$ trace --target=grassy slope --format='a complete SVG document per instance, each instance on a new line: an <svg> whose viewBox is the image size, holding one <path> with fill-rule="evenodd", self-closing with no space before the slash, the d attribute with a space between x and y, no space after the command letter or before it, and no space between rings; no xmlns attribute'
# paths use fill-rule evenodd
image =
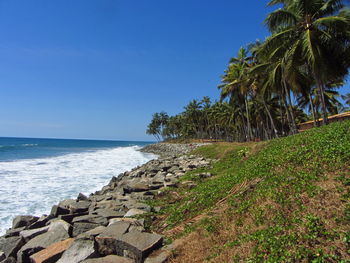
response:
<svg viewBox="0 0 350 263"><path fill-rule="evenodd" d="M189 182L184 182L183 186L166 192L152 204L156 206L163 206L164 210L156 215L158 219L152 226L156 231L162 231L171 238L182 238L186 241L176 252L172 262L350 262L350 175L349 171L350 157L350 121L310 130L304 133L264 143L232 144L214 144L196 149L195 154L218 159L209 170L198 170L187 175L183 180L195 182L196 186L186 187ZM200 172L211 172L214 176L208 179L201 179L195 174Z"/></svg>

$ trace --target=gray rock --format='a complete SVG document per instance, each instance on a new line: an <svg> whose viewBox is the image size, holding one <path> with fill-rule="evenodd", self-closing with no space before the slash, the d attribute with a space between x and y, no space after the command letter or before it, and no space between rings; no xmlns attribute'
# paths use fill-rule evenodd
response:
<svg viewBox="0 0 350 263"><path fill-rule="evenodd" d="M108 219L122 217L126 214L125 213L124 211L116 211L109 209L98 209L93 212L93 213Z"/></svg>
<svg viewBox="0 0 350 263"><path fill-rule="evenodd" d="M0 240L0 251L3 251L6 257L6 258L11 257L16 257L17 252L19 251L21 247L25 244L25 242L23 238L18 236L14 236L16 237L2 238Z"/></svg>
<svg viewBox="0 0 350 263"><path fill-rule="evenodd" d="M88 197L85 195L81 193L80 192L77 198L78 201L84 201L88 200Z"/></svg>
<svg viewBox="0 0 350 263"><path fill-rule="evenodd" d="M68 213L70 213L69 209L56 205L54 205L51 210L50 214L52 217L56 217L60 215L70 214Z"/></svg>
<svg viewBox="0 0 350 263"><path fill-rule="evenodd" d="M144 183L131 183L129 184L123 188L125 193L140 192L148 191L150 189L149 185L148 185Z"/></svg>
<svg viewBox="0 0 350 263"><path fill-rule="evenodd" d="M5 235L4 236L4 237L8 237L19 236L19 233L25 229L27 228L25 226L23 227L12 229L7 230Z"/></svg>
<svg viewBox="0 0 350 263"><path fill-rule="evenodd" d="M31 239L48 231L49 227L50 226L48 226L44 227L35 229L28 230L24 230L20 232L20 236L22 236L27 243L30 239Z"/></svg>
<svg viewBox="0 0 350 263"><path fill-rule="evenodd" d="M98 253L96 251L96 245L94 241L95 240L85 239L76 239L70 247L64 252L62 256L57 262L58 263L78 263L90 258L98 257Z"/></svg>
<svg viewBox="0 0 350 263"><path fill-rule="evenodd" d="M27 243L18 251L17 255L17 259L18 263L25 263L29 262L29 257L33 254L45 248L46 248L52 244L69 238L69 234L63 226L58 226L53 230L45 233L35 237L32 239Z"/></svg>
<svg viewBox="0 0 350 263"><path fill-rule="evenodd" d="M108 220L106 218L99 215L94 215L91 214L87 215L76 217L72 220L72 223L93 223L103 225L107 226L106 225L108 224Z"/></svg>
<svg viewBox="0 0 350 263"><path fill-rule="evenodd" d="M130 259L123 257L122 257L115 255L109 255L109 256L98 258L90 259L82 261L81 263L134 263L134 261Z"/></svg>
<svg viewBox="0 0 350 263"><path fill-rule="evenodd" d="M136 261L136 263L140 263L154 250L158 248L162 245L163 238L160 235L142 232L133 231L125 234L119 239L118 239L116 243L118 252L123 251L123 255L126 255Z"/></svg>
<svg viewBox="0 0 350 263"><path fill-rule="evenodd" d="M93 229L83 233L77 236L77 238L86 238L90 239L95 237L102 233L106 228L105 226L99 226Z"/></svg>
<svg viewBox="0 0 350 263"><path fill-rule="evenodd" d="M8 258L3 261L0 262L2 263L16 263L16 259L14 257L10 257Z"/></svg>
<svg viewBox="0 0 350 263"><path fill-rule="evenodd" d="M138 215L142 215L142 214L146 213L146 211L138 209L131 209L123 216L126 217L133 217Z"/></svg>
<svg viewBox="0 0 350 263"><path fill-rule="evenodd" d="M4 260L6 257L5 253L2 251L0 251L0 262Z"/></svg>
<svg viewBox="0 0 350 263"><path fill-rule="evenodd" d="M58 218L63 220L67 222L68 223L72 223L72 220L76 217L87 215L88 215L88 212L86 212L82 213L68 214L63 215L59 215Z"/></svg>
<svg viewBox="0 0 350 263"><path fill-rule="evenodd" d="M146 258L144 262L145 263L166 263L170 257L171 256L171 252L169 250L165 250L161 249L161 250L158 251L158 250L153 253Z"/></svg>
<svg viewBox="0 0 350 263"><path fill-rule="evenodd" d="M105 255L118 254L117 248L115 243L117 239L120 239L123 234L127 232L131 224L130 222L120 221L108 226L103 232L99 235L95 239L98 245L98 251L101 255ZM120 252L119 255L121 254Z"/></svg>
<svg viewBox="0 0 350 263"><path fill-rule="evenodd" d="M44 227L47 223L48 221L54 218L52 215L47 215L49 216L44 215L42 216L35 222L27 227L27 229L34 229Z"/></svg>
<svg viewBox="0 0 350 263"><path fill-rule="evenodd" d="M34 216L26 215L24 216L17 216L13 219L12 228L17 228L25 226L28 226L33 223L37 221L39 218Z"/></svg>
<svg viewBox="0 0 350 263"><path fill-rule="evenodd" d="M83 233L91 230L101 225L93 223L83 223L77 222L79 223L74 223L73 228L72 236L75 237Z"/></svg>

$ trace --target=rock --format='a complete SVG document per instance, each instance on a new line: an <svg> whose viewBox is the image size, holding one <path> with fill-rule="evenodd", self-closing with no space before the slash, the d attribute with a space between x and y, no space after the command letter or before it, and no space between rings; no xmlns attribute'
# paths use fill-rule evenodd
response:
<svg viewBox="0 0 350 263"><path fill-rule="evenodd" d="M81 193L80 192L77 198L78 201L84 201L88 200L88 197L85 195Z"/></svg>
<svg viewBox="0 0 350 263"><path fill-rule="evenodd" d="M73 238L69 238L69 239L55 243L40 251L36 253L31 256L30 257L32 263L53 263L57 261L62 255L72 244L74 240Z"/></svg>
<svg viewBox="0 0 350 263"><path fill-rule="evenodd" d="M138 192L142 192L147 191L151 188L146 184L142 183L133 183L132 185L132 183L128 185L123 188L125 193Z"/></svg>
<svg viewBox="0 0 350 263"><path fill-rule="evenodd" d="M76 217L72 220L72 223L93 223L101 225L105 225L105 227L108 223L108 220L105 218L99 215L94 215L91 214L87 215Z"/></svg>
<svg viewBox="0 0 350 263"><path fill-rule="evenodd" d="M51 222L49 226L47 226L35 229L25 230L24 230L20 232L20 236L22 236L27 243L30 239L31 239L48 231L52 231L57 228L59 227L63 227L67 233L70 233L71 231L71 225L66 222L62 220L57 219L52 221Z"/></svg>
<svg viewBox="0 0 350 263"><path fill-rule="evenodd" d="M87 238L91 239L92 236L93 238L97 236L103 232L106 228L105 226L99 226L93 229L83 233L77 236L77 238Z"/></svg>
<svg viewBox="0 0 350 263"><path fill-rule="evenodd" d="M146 211L138 209L131 209L123 216L126 217L132 217L146 213Z"/></svg>
<svg viewBox="0 0 350 263"><path fill-rule="evenodd" d="M141 263L146 257L149 254L155 249L159 248L162 244L163 239L160 235L142 232L133 231L125 234L119 239L118 239L116 244L118 252L123 251L123 255L126 255L131 258L134 259L137 263Z"/></svg>
<svg viewBox="0 0 350 263"><path fill-rule="evenodd" d="M67 214L63 215L59 215L58 218L63 220L67 222L68 223L72 223L72 220L76 217L82 216L84 215L88 215L88 212L85 212L83 213Z"/></svg>
<svg viewBox="0 0 350 263"><path fill-rule="evenodd" d="M101 225L93 223L83 223L77 222L79 223L74 223L73 228L72 236L75 237L83 233L93 229Z"/></svg>
<svg viewBox="0 0 350 263"><path fill-rule="evenodd" d="M39 218L34 216L30 216L26 215L28 216L17 216L13 219L12 228L17 228L25 226L28 226L33 223L37 221Z"/></svg>
<svg viewBox="0 0 350 263"><path fill-rule="evenodd" d="M28 230L24 230L20 232L20 236L22 236L27 243L30 239L31 239L48 231L49 227L50 226L48 226L44 227L35 229Z"/></svg>
<svg viewBox="0 0 350 263"><path fill-rule="evenodd" d="M69 209L56 205L54 205L51 210L50 214L52 217L56 217L60 215L70 214L69 213Z"/></svg>
<svg viewBox="0 0 350 263"><path fill-rule="evenodd" d="M16 259L14 257L10 257L8 258L3 261L0 262L2 263L16 263Z"/></svg>
<svg viewBox="0 0 350 263"><path fill-rule="evenodd" d="M19 233L25 229L26 229L25 225L24 227L14 228L16 229L11 229L7 230L5 235L4 236L4 237L8 237L19 236Z"/></svg>
<svg viewBox="0 0 350 263"><path fill-rule="evenodd" d="M156 251L155 251L145 259L144 263L166 263L172 254L169 250L161 249Z"/></svg>
<svg viewBox="0 0 350 263"><path fill-rule="evenodd" d="M0 251L3 251L6 257L6 258L11 257L16 257L17 252L19 251L21 247L25 244L24 238L17 236L14 237L5 238L1 238L0 243Z"/></svg>
<svg viewBox="0 0 350 263"><path fill-rule="evenodd" d="M53 230L45 233L35 237L32 239L27 243L18 251L17 255L17 259L18 263L25 263L29 262L29 257L34 254L42 250L55 243L69 238L69 234L63 226L58 226Z"/></svg>
<svg viewBox="0 0 350 263"><path fill-rule="evenodd" d="M93 212L93 213L108 219L122 217L125 215L125 212L121 211L116 211L109 209L98 209Z"/></svg>
<svg viewBox="0 0 350 263"><path fill-rule="evenodd" d="M0 262L4 260L6 257L6 256L4 252L0 251Z"/></svg>
<svg viewBox="0 0 350 263"><path fill-rule="evenodd" d="M108 226L103 232L97 236L95 240L96 240L98 247L98 252L102 255L106 255L117 254L115 243L117 239L121 238L121 236L127 232L131 224L132 223L128 222L120 221Z"/></svg>
<svg viewBox="0 0 350 263"><path fill-rule="evenodd" d="M53 219L54 217L52 215L44 216L46 215L42 216L35 222L27 227L27 229L33 229L40 228L45 226L49 220Z"/></svg>
<svg viewBox="0 0 350 263"><path fill-rule="evenodd" d="M82 261L81 263L134 263L134 261L130 259L123 257L122 257L115 255L109 255L109 256L98 258L90 259Z"/></svg>
<svg viewBox="0 0 350 263"><path fill-rule="evenodd" d="M91 258L97 257L99 255L96 251L96 245L94 241L95 240L85 239L76 239L70 247L64 252L62 256L57 262L58 263L78 263L84 260Z"/></svg>

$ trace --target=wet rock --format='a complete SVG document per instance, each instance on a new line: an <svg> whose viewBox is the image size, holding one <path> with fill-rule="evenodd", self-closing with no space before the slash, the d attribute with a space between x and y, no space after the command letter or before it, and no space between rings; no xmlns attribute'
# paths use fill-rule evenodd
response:
<svg viewBox="0 0 350 263"><path fill-rule="evenodd" d="M85 260L80 263L134 263L134 261L130 259L123 257L122 257L115 255L109 255L109 256L98 258Z"/></svg>
<svg viewBox="0 0 350 263"><path fill-rule="evenodd" d="M19 251L21 247L25 244L25 242L23 238L19 236L14 236L16 237L2 238L0 240L0 251L4 252L6 258L11 257L16 257L17 252Z"/></svg>
<svg viewBox="0 0 350 263"><path fill-rule="evenodd" d="M57 261L62 255L72 244L74 240L74 239L70 238L53 244L29 257L32 263L53 263Z"/></svg>
<svg viewBox="0 0 350 263"><path fill-rule="evenodd" d="M70 247L64 252L62 256L57 262L58 263L78 263L84 260L91 258L97 257L99 256L96 249L96 245L94 240L86 239L76 239Z"/></svg>
<svg viewBox="0 0 350 263"><path fill-rule="evenodd" d="M29 226L31 224L35 222L39 219L39 217L27 215L23 216L17 216L13 219L12 228L17 228L25 226Z"/></svg>

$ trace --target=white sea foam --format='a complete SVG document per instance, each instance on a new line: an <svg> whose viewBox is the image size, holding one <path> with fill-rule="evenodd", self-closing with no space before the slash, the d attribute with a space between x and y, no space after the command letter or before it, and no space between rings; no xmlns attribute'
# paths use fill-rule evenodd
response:
<svg viewBox="0 0 350 263"><path fill-rule="evenodd" d="M24 215L29 214L38 216L49 213L51 206L57 203L61 200L69 198L75 198L80 191L85 194L89 194L100 189L109 182L112 176L116 176L125 171L142 164L154 158L155 155L142 153L138 151L136 146L131 147L123 147L111 149L77 153L72 153L60 156L48 158L32 159L20 160L8 162L0 162L0 234L2 234L11 226L12 220L15 215Z"/></svg>

